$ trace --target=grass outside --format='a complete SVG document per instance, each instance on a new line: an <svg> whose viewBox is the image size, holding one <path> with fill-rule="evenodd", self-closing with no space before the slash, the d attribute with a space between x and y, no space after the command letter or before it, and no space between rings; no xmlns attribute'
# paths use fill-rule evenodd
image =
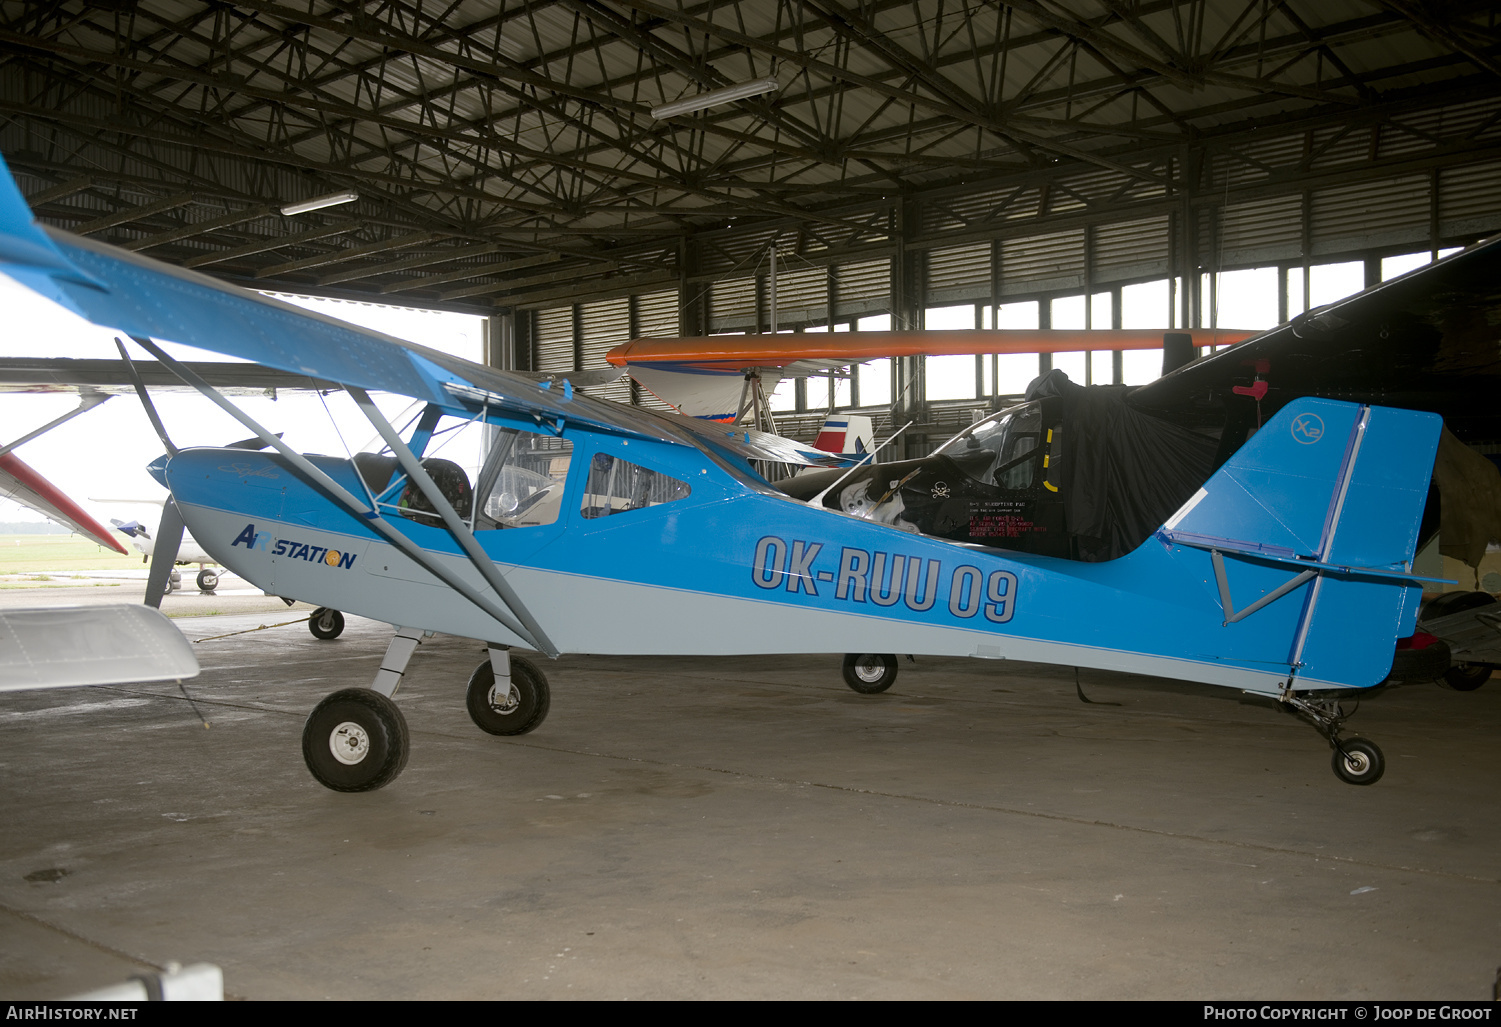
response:
<svg viewBox="0 0 1501 1027"><path fill-rule="evenodd" d="M0 576L31 575L46 571L139 570L143 568L142 555L136 551L125 557L79 535L0 535Z"/></svg>

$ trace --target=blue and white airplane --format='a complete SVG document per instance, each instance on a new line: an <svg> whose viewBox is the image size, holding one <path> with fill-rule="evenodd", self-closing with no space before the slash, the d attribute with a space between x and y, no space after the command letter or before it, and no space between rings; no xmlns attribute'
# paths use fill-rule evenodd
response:
<svg viewBox="0 0 1501 1027"><path fill-rule="evenodd" d="M139 349L247 425L266 450L172 448L152 466L173 497L161 535L187 529L221 564L268 592L391 623L396 632L372 685L335 692L316 706L303 731L304 758L317 780L338 791L374 790L397 777L409 754L405 722L392 697L422 634L440 631L486 641L490 655L467 682L467 708L480 729L505 736L534 730L550 708L546 676L510 649L608 654L846 653L846 680L862 692L889 685L898 652L1122 670L1229 687L1277 699L1318 726L1332 744L1335 773L1355 785L1377 781L1385 763L1376 744L1342 736L1340 698L1384 679L1396 639L1412 634L1422 589L1411 569L1441 425L1435 414L1313 398L1289 402L1140 547L1115 561L1086 563L929 537L789 497L756 471L754 461L828 465L841 459L773 436L606 403L339 323L128 252L37 226L9 175L0 182L0 270L96 323L128 334ZM190 344L281 370L340 382L384 440L389 455L300 455L153 340ZM492 442L475 478L427 452L444 422L489 426ZM426 410L403 436L374 405L371 389L422 399ZM170 563L154 561L148 595L159 595Z"/></svg>

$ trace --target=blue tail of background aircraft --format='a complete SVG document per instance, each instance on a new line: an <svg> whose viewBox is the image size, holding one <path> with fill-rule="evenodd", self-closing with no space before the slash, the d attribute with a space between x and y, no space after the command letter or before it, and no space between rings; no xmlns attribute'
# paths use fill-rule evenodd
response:
<svg viewBox="0 0 1501 1027"><path fill-rule="evenodd" d="M1411 573L1442 421L1434 414L1305 398L1290 405L1252 437L1136 555L1157 562L1144 551L1161 544L1178 570L1187 570L1223 611L1226 633L1243 641L1254 639L1270 668L1282 662L1297 689L1367 687L1381 682L1391 668L1394 640L1412 633L1421 596L1421 581Z"/></svg>

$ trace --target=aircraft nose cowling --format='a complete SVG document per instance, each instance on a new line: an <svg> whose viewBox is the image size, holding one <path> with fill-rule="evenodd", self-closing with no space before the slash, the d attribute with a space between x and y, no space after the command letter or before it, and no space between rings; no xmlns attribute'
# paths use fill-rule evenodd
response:
<svg viewBox="0 0 1501 1027"><path fill-rule="evenodd" d="M166 468L170 458L168 454L164 453L149 463L146 468L151 477L165 488L168 488L166 473Z"/></svg>

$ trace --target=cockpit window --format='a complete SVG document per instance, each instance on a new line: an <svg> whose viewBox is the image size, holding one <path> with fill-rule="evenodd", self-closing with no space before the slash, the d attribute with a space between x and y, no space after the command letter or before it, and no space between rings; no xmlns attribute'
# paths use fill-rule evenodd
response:
<svg viewBox="0 0 1501 1027"><path fill-rule="evenodd" d="M1032 402L1010 408L979 422L938 450L948 456L976 480L1008 489L1021 489L1031 487L1036 480L1037 466L1035 452L1041 441L1042 412L1040 403Z"/></svg>
<svg viewBox="0 0 1501 1027"><path fill-rule="evenodd" d="M561 502L574 447L570 440L511 429L499 429L493 440L490 455L482 471L478 492L486 497L482 509L485 522L476 527L524 527L551 524L557 521L562 507Z"/></svg>
<svg viewBox="0 0 1501 1027"><path fill-rule="evenodd" d="M595 453L591 460L589 476L581 506L581 515L587 518L604 517L667 503L688 496L691 489L686 483L605 453Z"/></svg>

